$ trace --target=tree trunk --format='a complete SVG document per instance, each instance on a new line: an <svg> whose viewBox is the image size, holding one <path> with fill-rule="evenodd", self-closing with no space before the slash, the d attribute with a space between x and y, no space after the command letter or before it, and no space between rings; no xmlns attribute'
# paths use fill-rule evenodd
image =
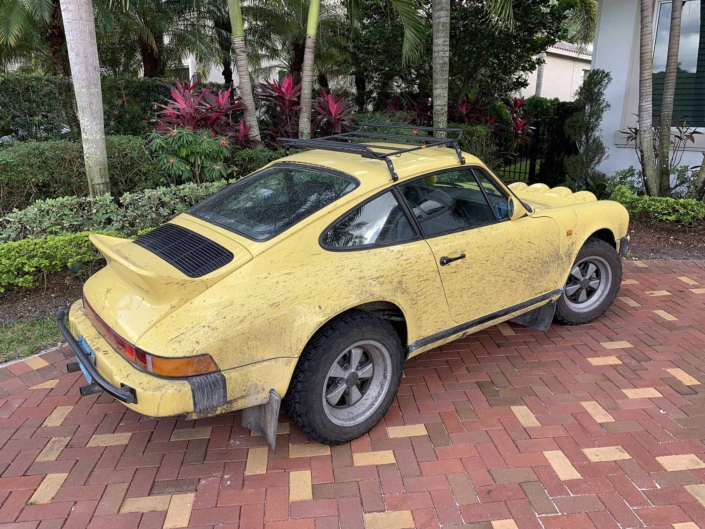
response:
<svg viewBox="0 0 705 529"><path fill-rule="evenodd" d="M357 107L358 112L363 113L366 109L366 79L363 75L356 73L354 77L356 91L356 95L355 99Z"/></svg>
<svg viewBox="0 0 705 529"><path fill-rule="evenodd" d="M223 64L224 68L223 68L222 73L224 80L224 84L233 86L233 75L232 64L230 58L223 56Z"/></svg>
<svg viewBox="0 0 705 529"><path fill-rule="evenodd" d="M304 60L305 52L305 41L301 42L293 42L293 54L292 58L291 69L292 80L295 86L296 85L302 82L302 69Z"/></svg>
<svg viewBox="0 0 705 529"><path fill-rule="evenodd" d="M652 52L653 40L652 28L653 22L653 0L641 0L640 70L639 97L639 135L640 149L642 153L642 169L644 173L644 180L647 193L652 196L658 196L659 190L659 184L655 161L655 156L653 142L654 135L653 128L653 106L652 102L653 94L653 78L652 74L653 66L653 56Z"/></svg>
<svg viewBox="0 0 705 529"><path fill-rule="evenodd" d="M100 72L92 0L61 0L61 9L66 36L73 83L81 129L85 166L91 196L99 196L110 192L104 125Z"/></svg>
<svg viewBox="0 0 705 529"><path fill-rule="evenodd" d="M448 115L449 67L450 41L450 0L432 0L433 46L432 64L433 68L433 127L446 127Z"/></svg>
<svg viewBox="0 0 705 529"><path fill-rule="evenodd" d="M260 135L249 69L247 49L244 37L244 29L239 0L228 0L229 13L234 41L236 65L236 69L238 73L240 93L242 100L246 107L244 113L245 123L251 127L248 136L254 142L261 142Z"/></svg>
<svg viewBox="0 0 705 529"><path fill-rule="evenodd" d="M536 84L535 95L540 97L542 93L542 89L545 75L546 57L546 52L541 52L539 57L542 62L539 66L537 72Z"/></svg>
<svg viewBox="0 0 705 529"><path fill-rule="evenodd" d="M139 40L139 47L143 65L143 77L150 78L158 77L160 68L160 59L158 51L147 41L141 38Z"/></svg>
<svg viewBox="0 0 705 529"><path fill-rule="evenodd" d="M305 51L302 75L302 84L299 121L299 139L309 139L311 134L311 115L314 66L315 50L315 36L307 36L306 41Z"/></svg>
<svg viewBox="0 0 705 529"><path fill-rule="evenodd" d="M682 0L673 0L672 5L668 51L664 83L660 122L658 168L659 184L659 196L671 196L670 173L670 149L671 127L673 116L674 100L677 78L679 48L681 29Z"/></svg>
<svg viewBox="0 0 705 529"><path fill-rule="evenodd" d="M54 69L54 74L60 76L70 76L71 74L68 58L64 53L64 46L66 42L66 37L61 19L61 7L58 0L53 0L49 20L45 22L44 26L47 40Z"/></svg>
<svg viewBox="0 0 705 529"><path fill-rule="evenodd" d="M319 73L317 78L319 86L323 89L327 91L329 91L329 84L327 76L325 73Z"/></svg>

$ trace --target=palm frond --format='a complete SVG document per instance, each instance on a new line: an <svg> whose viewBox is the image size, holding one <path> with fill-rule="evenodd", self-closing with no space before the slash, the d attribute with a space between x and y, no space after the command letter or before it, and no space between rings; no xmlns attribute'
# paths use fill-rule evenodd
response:
<svg viewBox="0 0 705 529"><path fill-rule="evenodd" d="M32 23L32 17L23 2L15 0L0 2L0 45L12 47L17 44L23 33L26 27Z"/></svg>
<svg viewBox="0 0 705 529"><path fill-rule="evenodd" d="M486 0L486 7L497 23L513 28L514 23L513 8L513 0Z"/></svg>
<svg viewBox="0 0 705 529"><path fill-rule="evenodd" d="M585 47L593 42L596 28L598 9L598 5L596 0L577 0L577 5L568 11L565 23L566 35L566 40L578 46L580 51L584 51Z"/></svg>
<svg viewBox="0 0 705 529"><path fill-rule="evenodd" d="M421 56L423 48L424 26L415 4L414 0L391 0L392 6L400 16L404 29L404 38L402 48L402 59L405 64L411 63L415 63Z"/></svg>

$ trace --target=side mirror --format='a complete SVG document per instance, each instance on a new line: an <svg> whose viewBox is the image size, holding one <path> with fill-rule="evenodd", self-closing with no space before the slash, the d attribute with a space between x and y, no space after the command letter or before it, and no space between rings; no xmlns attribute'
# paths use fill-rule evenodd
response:
<svg viewBox="0 0 705 529"><path fill-rule="evenodd" d="M512 195L508 196L508 215L511 220L516 220L525 216L529 213L524 207L522 203L517 198Z"/></svg>

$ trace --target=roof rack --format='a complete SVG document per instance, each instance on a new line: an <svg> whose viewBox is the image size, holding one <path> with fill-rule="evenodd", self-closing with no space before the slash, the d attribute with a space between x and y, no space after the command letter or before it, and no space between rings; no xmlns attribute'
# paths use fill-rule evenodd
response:
<svg viewBox="0 0 705 529"><path fill-rule="evenodd" d="M314 139L278 138L277 142L285 147L287 153L290 148L303 148L318 149L355 154L368 158L382 160L386 162L393 181L398 180L391 158L406 153L431 147L452 146L457 154L460 164L465 165L465 159L462 154L458 143L463 133L461 129L391 124L379 124L363 123L358 130ZM408 130L409 134L380 132L381 129L393 129L401 131ZM402 146L397 144L408 144L408 146Z"/></svg>

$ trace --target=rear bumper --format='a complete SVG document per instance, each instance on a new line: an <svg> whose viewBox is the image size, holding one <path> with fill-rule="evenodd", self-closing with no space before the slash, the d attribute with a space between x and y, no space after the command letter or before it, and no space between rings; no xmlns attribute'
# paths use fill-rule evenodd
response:
<svg viewBox="0 0 705 529"><path fill-rule="evenodd" d="M186 414L192 418L208 416L263 404L269 401L271 388L283 395L286 391L297 358L275 358L207 375L171 379L155 376L138 369L122 357L107 343L90 322L83 307L83 303L79 299L71 308L68 315L69 325L64 324L65 310L57 319L58 326L76 354L76 359L101 388L138 413L154 417L161 417ZM78 344L78 337L83 338L95 355L96 361L94 366Z"/></svg>

